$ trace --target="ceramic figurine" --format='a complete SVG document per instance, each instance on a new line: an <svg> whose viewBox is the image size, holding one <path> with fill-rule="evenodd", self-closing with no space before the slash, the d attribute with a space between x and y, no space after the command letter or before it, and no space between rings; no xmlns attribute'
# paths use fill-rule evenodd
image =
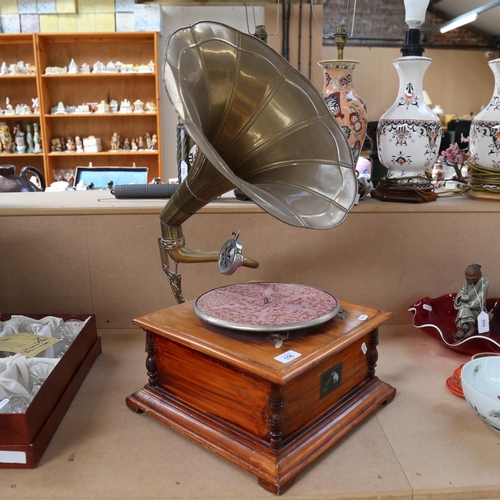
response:
<svg viewBox="0 0 500 500"><path fill-rule="evenodd" d="M456 296L454 302L454 307L458 312L455 321L457 331L453 336L455 340L461 340L472 336L478 334L478 330L477 321L480 314L485 313L487 317L486 306L486 302L489 286L489 282L482 274L480 265L476 264L470 264L465 271L465 279L461 289Z"/></svg>
<svg viewBox="0 0 500 500"><path fill-rule="evenodd" d="M14 144L13 145L13 141L11 133L9 127L5 124L1 124L0 127L0 141L2 145L2 152L8 154L12 153Z"/></svg>
<svg viewBox="0 0 500 500"><path fill-rule="evenodd" d="M38 114L39 112L39 101L38 97L34 97L36 98L32 98L32 113L34 114Z"/></svg>
<svg viewBox="0 0 500 500"><path fill-rule="evenodd" d="M80 73L85 74L89 74L90 72L90 66L86 63L84 63L80 68Z"/></svg>
<svg viewBox="0 0 500 500"><path fill-rule="evenodd" d="M34 130L33 137L34 146L33 151L34 154L42 153L41 139L40 137L39 126L36 122L33 125Z"/></svg>
<svg viewBox="0 0 500 500"><path fill-rule="evenodd" d="M138 146L137 143L135 139L132 139L131 143L131 147L132 151L136 151L138 150Z"/></svg>
<svg viewBox="0 0 500 500"><path fill-rule="evenodd" d="M81 153L84 152L83 145L83 143L80 137L81 136L76 136L75 139L76 151L77 153Z"/></svg>
<svg viewBox="0 0 500 500"><path fill-rule="evenodd" d="M66 150L69 152L75 152L76 150L76 146L74 138L70 136L68 136L66 144Z"/></svg>
<svg viewBox="0 0 500 500"><path fill-rule="evenodd" d="M123 145L123 149L127 151L129 151L131 148L131 146L129 138L125 138Z"/></svg>
<svg viewBox="0 0 500 500"><path fill-rule="evenodd" d="M148 132L147 131L145 135L146 149L151 149L151 134Z"/></svg>
<svg viewBox="0 0 500 500"><path fill-rule="evenodd" d="M87 104L82 104L77 106L77 112L79 113L86 114L90 113L90 106Z"/></svg>
<svg viewBox="0 0 500 500"><path fill-rule="evenodd" d="M107 64L106 68L106 72L109 73L117 73L118 71L115 64L111 61Z"/></svg>
<svg viewBox="0 0 500 500"><path fill-rule="evenodd" d="M5 114L8 115L13 115L15 114L15 110L14 110L12 105L10 102L10 98L8 97L6 97L6 103Z"/></svg>
<svg viewBox="0 0 500 500"><path fill-rule="evenodd" d="M111 138L110 142L112 151L118 151L120 148L120 137L117 132L114 132Z"/></svg>
<svg viewBox="0 0 500 500"><path fill-rule="evenodd" d="M138 99L134 102L133 107L134 105L134 113L140 113L144 112L144 103L140 100Z"/></svg>
<svg viewBox="0 0 500 500"><path fill-rule="evenodd" d="M97 108L97 112L105 114L110 112L110 107L108 103L103 100L98 104Z"/></svg>
<svg viewBox="0 0 500 500"><path fill-rule="evenodd" d="M132 112L131 103L126 99L125 99L121 101L119 113L130 113Z"/></svg>
<svg viewBox="0 0 500 500"><path fill-rule="evenodd" d="M29 153L33 153L34 148L33 137L31 131L31 125L27 123L26 128L27 131L26 134L27 152Z"/></svg>
<svg viewBox="0 0 500 500"><path fill-rule="evenodd" d="M100 61L97 61L93 66L93 70L92 72L96 74L104 73L106 68L104 64Z"/></svg>
<svg viewBox="0 0 500 500"><path fill-rule="evenodd" d="M145 142L143 137L141 135L137 140L138 149L140 150L144 150L145 148Z"/></svg>
<svg viewBox="0 0 500 500"><path fill-rule="evenodd" d="M157 135L155 134L153 134L151 140L151 150L157 150L158 148L158 144Z"/></svg>
<svg viewBox="0 0 500 500"><path fill-rule="evenodd" d="M26 153L26 145L25 134L21 127L21 123L19 122L18 122L15 127L14 131L14 139L17 152L17 153L22 154Z"/></svg>
<svg viewBox="0 0 500 500"><path fill-rule="evenodd" d="M74 60L75 59L71 59L70 63L68 67L68 73L71 74L77 74L79 73L79 69L78 66Z"/></svg>
<svg viewBox="0 0 500 500"><path fill-rule="evenodd" d="M145 106L145 109L146 113L156 113L157 109L155 104L152 102L147 102Z"/></svg>
<svg viewBox="0 0 500 500"><path fill-rule="evenodd" d="M114 99L110 101L110 110L113 114L114 113L118 112L118 102Z"/></svg>
<svg viewBox="0 0 500 500"><path fill-rule="evenodd" d="M57 106L55 114L67 114L66 109L63 103L64 102L59 102Z"/></svg>
<svg viewBox="0 0 500 500"><path fill-rule="evenodd" d="M7 75L8 73L7 65L5 61L4 61L1 66L0 69L0 75Z"/></svg>

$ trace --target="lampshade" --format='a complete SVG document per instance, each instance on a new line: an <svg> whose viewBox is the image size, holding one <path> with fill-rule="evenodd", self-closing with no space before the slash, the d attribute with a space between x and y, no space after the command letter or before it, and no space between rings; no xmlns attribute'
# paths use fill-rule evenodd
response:
<svg viewBox="0 0 500 500"><path fill-rule="evenodd" d="M405 20L407 24L410 29L417 29L424 23L426 11L430 0L404 0L405 10L406 14L405 16Z"/></svg>

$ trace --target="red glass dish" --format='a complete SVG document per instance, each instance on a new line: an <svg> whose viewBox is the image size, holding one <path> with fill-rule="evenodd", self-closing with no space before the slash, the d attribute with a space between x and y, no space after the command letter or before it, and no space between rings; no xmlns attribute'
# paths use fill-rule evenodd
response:
<svg viewBox="0 0 500 500"><path fill-rule="evenodd" d="M442 343L447 347L462 354L471 355L484 352L500 353L500 310L490 322L490 332L488 336L484 335L477 335L457 341L452 336L456 332L455 319L457 312L453 306L454 299L457 294L453 293L434 298L425 297L414 303L408 310L413 313L413 325ZM492 298L486 300L486 307L489 312L493 308L496 302L500 303L500 299Z"/></svg>

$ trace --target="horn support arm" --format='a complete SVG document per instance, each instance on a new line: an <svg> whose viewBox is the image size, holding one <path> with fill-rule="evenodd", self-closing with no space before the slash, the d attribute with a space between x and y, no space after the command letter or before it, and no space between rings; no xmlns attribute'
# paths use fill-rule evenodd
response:
<svg viewBox="0 0 500 500"><path fill-rule="evenodd" d="M212 251L204 251L186 248L183 234L181 226L170 226L162 222L162 237L158 239L163 271L168 280L175 298L178 304L187 302L182 292L181 281L181 275L177 271L177 267L179 263L195 263L218 262L220 252ZM241 265L252 268L257 268L259 265L258 261L244 257ZM170 267L169 256L174 262L174 269Z"/></svg>
<svg viewBox="0 0 500 500"><path fill-rule="evenodd" d="M208 251L186 248L185 245L185 241L182 230L182 226L169 226L165 224L162 224L162 239L165 243L165 247L170 258L177 263L197 263L218 262L220 251ZM257 268L259 265L258 261L244 257L242 264L244 267Z"/></svg>

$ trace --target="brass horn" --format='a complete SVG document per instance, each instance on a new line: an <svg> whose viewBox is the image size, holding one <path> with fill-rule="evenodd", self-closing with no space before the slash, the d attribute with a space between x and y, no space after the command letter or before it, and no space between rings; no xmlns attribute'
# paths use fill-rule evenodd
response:
<svg viewBox="0 0 500 500"><path fill-rule="evenodd" d="M222 24L203 21L179 29L171 34L166 45L163 70L164 82L168 95L182 122L199 149L196 159L189 172L161 213L162 236L159 240L164 270L178 302L184 302L177 267L178 263L217 262L220 252L186 249L181 224L204 206L225 192L238 188L267 212L284 222L294 226L317 229L331 228L341 223L354 203L357 190L357 181L350 148L342 130L330 113L320 94L310 81L292 67L283 57L257 38ZM242 266L257 267L259 262L242 257ZM175 270L170 268L168 256L175 262Z"/></svg>

